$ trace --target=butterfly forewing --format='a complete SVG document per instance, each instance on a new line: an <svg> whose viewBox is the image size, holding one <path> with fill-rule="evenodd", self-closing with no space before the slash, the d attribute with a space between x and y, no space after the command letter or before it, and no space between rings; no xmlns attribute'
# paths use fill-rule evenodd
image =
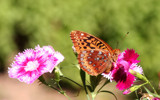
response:
<svg viewBox="0 0 160 100"><path fill-rule="evenodd" d="M79 31L72 31L70 35L71 39L78 54L82 51L84 50L93 49L101 49L111 53L113 53L112 50L112 48L106 43L102 40L96 37L85 32Z"/></svg>
<svg viewBox="0 0 160 100"><path fill-rule="evenodd" d="M111 56L110 58L109 52L104 52L103 50L97 49L93 49L91 50L84 50L79 53L78 58L79 63L81 68L82 69L89 74L92 75L96 76L97 75L107 70L111 70L110 69L112 65Z"/></svg>
<svg viewBox="0 0 160 100"><path fill-rule="evenodd" d="M93 75L95 76L104 72L109 73L112 67L112 63L116 61L119 53L120 53L120 50L118 49L113 50L107 43L100 39L96 37L85 32L79 31L72 31L70 35L72 41L75 49L78 54L78 60L81 68L86 72L91 75Z"/></svg>

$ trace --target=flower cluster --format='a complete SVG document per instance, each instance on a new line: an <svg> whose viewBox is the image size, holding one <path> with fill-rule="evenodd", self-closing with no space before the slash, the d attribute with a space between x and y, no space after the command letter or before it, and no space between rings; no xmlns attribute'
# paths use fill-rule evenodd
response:
<svg viewBox="0 0 160 100"><path fill-rule="evenodd" d="M137 60L137 59L139 55L136 53L135 52L133 49L128 49L118 55L118 58L116 62L114 64L113 62L113 67L109 74L103 73L101 74L105 77L111 80L111 81L113 80L117 82L117 83L116 87L120 90L123 90L129 88L133 83L136 79L136 77L132 75L129 71L131 69L135 71L140 73L141 75L143 72L143 71L141 67L136 64L140 62L141 61Z"/></svg>
<svg viewBox="0 0 160 100"><path fill-rule="evenodd" d="M18 53L18 55L16 55L15 60L11 65L11 68L8 68L9 77L12 78L17 78L19 81L24 82L30 84L32 83L43 74L47 72L52 72L55 66L56 66L61 62L63 61L64 57L61 53L57 52L50 46L43 46L42 49L39 45L34 48L36 49L27 49L23 52L22 53Z"/></svg>

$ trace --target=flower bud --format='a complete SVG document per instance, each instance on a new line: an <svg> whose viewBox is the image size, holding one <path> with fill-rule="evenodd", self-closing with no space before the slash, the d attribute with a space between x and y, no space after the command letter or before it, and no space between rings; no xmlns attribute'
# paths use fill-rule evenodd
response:
<svg viewBox="0 0 160 100"><path fill-rule="evenodd" d="M60 76L64 76L63 75L59 68L57 67L55 67L54 76L55 74L54 80L58 82L60 81Z"/></svg>
<svg viewBox="0 0 160 100"><path fill-rule="evenodd" d="M123 92L124 95L129 94L135 91L141 87L143 85L136 85L128 89Z"/></svg>
<svg viewBox="0 0 160 100"><path fill-rule="evenodd" d="M129 72L136 77L142 80L147 81L148 81L145 76L135 71L130 69Z"/></svg>

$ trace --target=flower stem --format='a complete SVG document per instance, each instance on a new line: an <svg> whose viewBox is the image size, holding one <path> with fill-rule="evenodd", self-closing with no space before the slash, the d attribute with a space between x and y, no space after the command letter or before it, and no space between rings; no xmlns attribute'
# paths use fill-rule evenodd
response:
<svg viewBox="0 0 160 100"><path fill-rule="evenodd" d="M42 77L44 76L41 76L38 78L40 82L41 82L45 85L52 88L53 89L59 92L60 94L60 90L59 90L51 85L47 83L46 82L44 78Z"/></svg>
<svg viewBox="0 0 160 100"><path fill-rule="evenodd" d="M64 90L63 92L63 90L59 84L59 81L57 84L60 90L61 90L60 93L62 94L67 98L69 99L67 100L71 100L71 99L65 92Z"/></svg>
<svg viewBox="0 0 160 100"><path fill-rule="evenodd" d="M153 89L154 93L158 95L157 91L155 89L148 79L146 77L147 80L147 82L151 87ZM147 77L145 75L143 76Z"/></svg>
<svg viewBox="0 0 160 100"><path fill-rule="evenodd" d="M92 98L92 100L95 100L96 95L93 91L91 94Z"/></svg>
<svg viewBox="0 0 160 100"><path fill-rule="evenodd" d="M57 81L57 85L58 85L59 89L58 89L47 83L46 83L45 79L43 78L43 76L40 76L39 79L45 85L52 88L53 89L60 93L69 99L68 100L71 100L68 95L66 94L65 91L64 92L60 85L59 85L59 81ZM60 90L59 90L60 89Z"/></svg>
<svg viewBox="0 0 160 100"><path fill-rule="evenodd" d="M146 84L149 84L152 89L153 89L154 93L158 95L158 94L154 87L153 86L144 74L143 75L135 71L131 70L129 70L131 74L146 82L147 83L142 84L142 86Z"/></svg>
<svg viewBox="0 0 160 100"><path fill-rule="evenodd" d="M131 70L129 70L131 74L137 77L142 80L147 82L151 87L153 90L156 95L157 93L155 89L150 82L146 77L146 76L139 73L135 71Z"/></svg>
<svg viewBox="0 0 160 100"><path fill-rule="evenodd" d="M64 91L64 94L63 95L69 99L67 100L71 100L71 99Z"/></svg>
<svg viewBox="0 0 160 100"><path fill-rule="evenodd" d="M50 85L44 84L47 86L51 87L51 88L56 90L57 92L61 93L61 91L54 87Z"/></svg>
<svg viewBox="0 0 160 100"><path fill-rule="evenodd" d="M90 100L90 98L88 94L86 94L87 98L87 100Z"/></svg>
<svg viewBox="0 0 160 100"><path fill-rule="evenodd" d="M158 94L154 87L152 85L148 79L148 84L150 85L153 90L155 94Z"/></svg>

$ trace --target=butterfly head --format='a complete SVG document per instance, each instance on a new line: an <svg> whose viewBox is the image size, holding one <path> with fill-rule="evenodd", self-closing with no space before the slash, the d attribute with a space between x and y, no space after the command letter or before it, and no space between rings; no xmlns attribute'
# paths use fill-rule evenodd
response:
<svg viewBox="0 0 160 100"><path fill-rule="evenodd" d="M119 53L120 55L120 50L119 49L115 49L114 51L113 49L113 59L115 63L118 58Z"/></svg>

